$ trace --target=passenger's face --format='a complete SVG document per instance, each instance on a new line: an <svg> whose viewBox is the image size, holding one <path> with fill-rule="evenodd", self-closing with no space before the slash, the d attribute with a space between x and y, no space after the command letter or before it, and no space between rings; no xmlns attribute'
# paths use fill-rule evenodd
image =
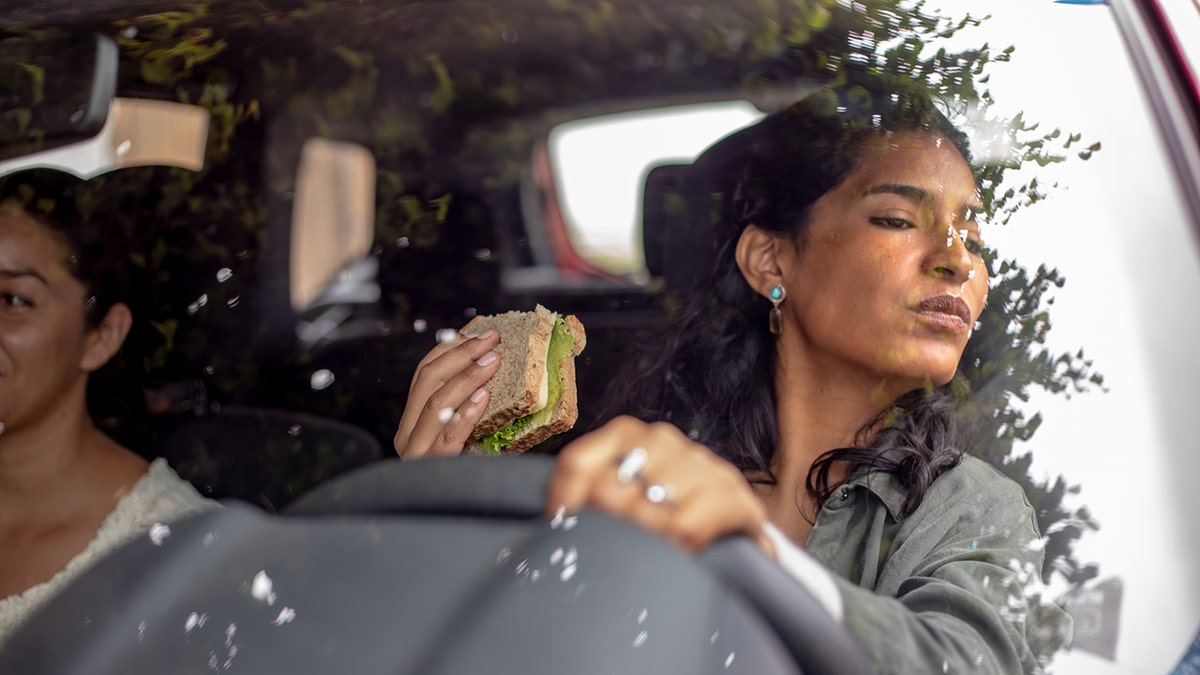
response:
<svg viewBox="0 0 1200 675"><path fill-rule="evenodd" d="M80 392L86 387L85 348L88 331L85 321L85 288L65 267L67 248L50 230L11 205L0 205L0 422L5 425L7 433L53 412L70 391Z"/></svg>
<svg viewBox="0 0 1200 675"><path fill-rule="evenodd" d="M987 271L980 257L980 232L973 216L980 206L975 180L965 160L947 139L923 133L907 131L863 149L859 165L841 184L817 200L811 212L806 244L784 269L787 296L783 339L791 334L817 362L851 367L851 373L877 379L881 392L893 397L928 383L939 385L952 379L973 325L983 309L987 291Z"/></svg>

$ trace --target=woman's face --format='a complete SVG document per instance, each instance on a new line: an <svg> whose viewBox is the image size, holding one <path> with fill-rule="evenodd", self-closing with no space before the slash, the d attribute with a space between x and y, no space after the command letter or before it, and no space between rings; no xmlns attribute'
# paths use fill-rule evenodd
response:
<svg viewBox="0 0 1200 675"><path fill-rule="evenodd" d="M44 415L57 413L66 395L73 390L82 393L86 388L87 370L91 369L87 347L89 331L85 322L85 287L64 267L68 249L52 231L12 205L0 205L0 421L9 432Z"/></svg>
<svg viewBox="0 0 1200 675"><path fill-rule="evenodd" d="M952 379L971 330L985 305L988 275L980 255L980 233L973 214L981 209L972 171L952 143L942 137L920 132L902 132L863 148L857 168L813 205L804 246L792 247L781 270L788 296L784 306L784 348L790 337L814 367L833 366L831 373L852 373L890 399L927 383L942 384Z"/></svg>

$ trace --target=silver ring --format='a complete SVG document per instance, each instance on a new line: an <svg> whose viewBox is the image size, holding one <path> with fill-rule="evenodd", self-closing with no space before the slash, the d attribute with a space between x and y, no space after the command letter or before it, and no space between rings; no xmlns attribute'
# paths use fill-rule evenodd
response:
<svg viewBox="0 0 1200 675"><path fill-rule="evenodd" d="M645 496L648 501L654 504L664 505L669 504L675 499L675 491L669 486L664 484L652 483L647 486L645 492Z"/></svg>
<svg viewBox="0 0 1200 675"><path fill-rule="evenodd" d="M623 484L628 484L641 479L642 472L646 465L648 458L646 450L640 447L635 447L627 452L621 459L617 469L617 481Z"/></svg>

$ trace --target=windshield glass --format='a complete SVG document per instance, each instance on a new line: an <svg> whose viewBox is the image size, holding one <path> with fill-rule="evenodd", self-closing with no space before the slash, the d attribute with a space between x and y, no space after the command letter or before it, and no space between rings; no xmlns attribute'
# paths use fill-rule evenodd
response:
<svg viewBox="0 0 1200 675"><path fill-rule="evenodd" d="M93 376L89 411L105 431L146 459L162 456L207 497L242 499L273 512L341 473L395 456L393 443L419 360L476 316L541 305L583 321L589 347L578 357L579 421L533 451L553 454L602 418L599 403L637 330L674 320L678 295L712 264L694 230L677 229L697 215L679 178L717 141L817 91L869 70L918 83L968 137L981 210L977 218L988 272L987 308L974 327L957 375L972 395L959 420L973 439L966 449L1020 484L1036 512L1045 558L1037 593L1067 610L1075 624L1070 650L1061 634L1038 635L1050 673L1168 673L1180 661L1200 629L1200 498L1189 482L1200 470L1191 435L1200 365L1192 337L1200 332L1200 274L1194 215L1160 124L1161 114L1127 46L1116 9L1105 3L1017 0L928 3L865 1L754 3L511 3L214 3L212 7L73 10L68 1L0 10L0 27L11 33L93 31L113 37L120 49L120 79L107 124L91 142L0 162L0 174L53 165L90 179L132 276L134 323L117 363ZM1169 13L1191 36L1198 13L1175 3Z"/></svg>

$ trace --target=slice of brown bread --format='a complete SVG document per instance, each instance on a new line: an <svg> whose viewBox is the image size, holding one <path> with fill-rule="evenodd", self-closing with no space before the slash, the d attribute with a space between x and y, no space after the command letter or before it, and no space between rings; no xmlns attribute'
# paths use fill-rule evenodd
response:
<svg viewBox="0 0 1200 675"><path fill-rule="evenodd" d="M480 421L473 430L468 440L469 445L533 411L538 399L541 378L545 377L546 369L545 361L547 348L554 324L554 314L539 304L532 312L515 311L494 315L476 317L459 331L465 335L479 334L489 329L496 329L502 337L496 350L501 360L500 367L487 386L491 397Z"/></svg>
<svg viewBox="0 0 1200 675"><path fill-rule="evenodd" d="M551 418L544 424L524 430L516 436L504 451L508 453L522 453L554 435L570 430L578 419L578 406L575 363L574 359L586 345L586 334L582 325L574 315L568 315L563 318L574 338L572 353L560 363L559 376L563 385L561 397L556 404Z"/></svg>

